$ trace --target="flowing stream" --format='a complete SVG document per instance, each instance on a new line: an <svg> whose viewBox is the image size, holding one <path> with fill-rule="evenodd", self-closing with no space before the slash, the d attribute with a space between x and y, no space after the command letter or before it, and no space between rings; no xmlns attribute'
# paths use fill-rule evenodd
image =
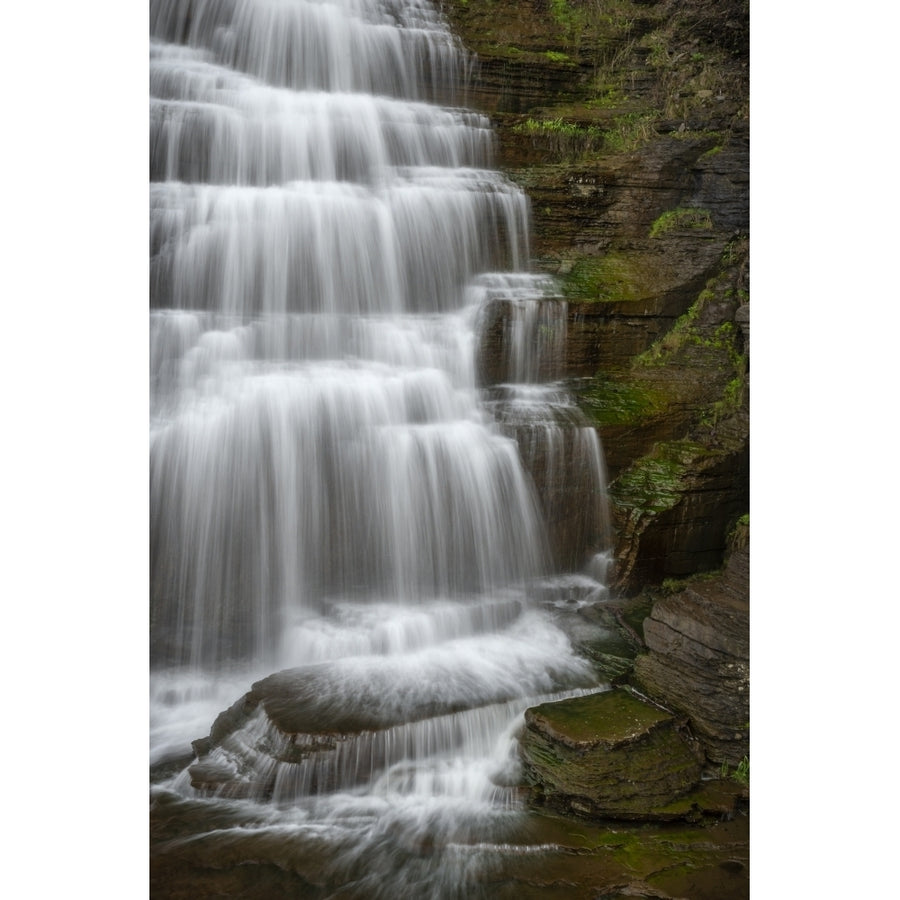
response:
<svg viewBox="0 0 900 900"><path fill-rule="evenodd" d="M212 868L263 857L299 878L309 897L472 897L497 855L530 852L529 844L507 840L521 818L515 736L525 709L541 701L605 688L565 624L574 608L603 599L610 548L601 450L560 383L567 313L550 279L529 273L529 204L523 192L491 167L494 139L488 118L463 108L472 63L432 4L418 0L150 0L151 548L151 749L153 804L175 823L164 851ZM255 700L204 744L190 745L255 684Z"/></svg>

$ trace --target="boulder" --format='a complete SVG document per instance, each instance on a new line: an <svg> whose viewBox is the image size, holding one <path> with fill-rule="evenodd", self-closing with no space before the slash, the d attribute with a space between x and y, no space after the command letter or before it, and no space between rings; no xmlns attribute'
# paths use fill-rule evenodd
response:
<svg viewBox="0 0 900 900"><path fill-rule="evenodd" d="M538 706L527 711L520 747L525 780L532 788L533 802L565 814L594 819L607 818L634 820L674 820L698 815L710 802L694 792L700 786L702 763L685 728L686 719L649 704L624 688L616 689Z"/></svg>

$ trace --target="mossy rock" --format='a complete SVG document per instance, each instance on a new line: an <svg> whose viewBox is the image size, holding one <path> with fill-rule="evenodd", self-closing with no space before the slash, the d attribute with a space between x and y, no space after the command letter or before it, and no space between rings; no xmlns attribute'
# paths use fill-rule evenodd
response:
<svg viewBox="0 0 900 900"><path fill-rule="evenodd" d="M621 688L536 707L525 713L525 730L521 739L521 752L526 782L533 787L533 801L566 814L590 818L619 818L633 820L671 820L688 817L696 812L696 806L687 796L699 785L702 768L701 762L684 732L684 721L645 702Z"/></svg>

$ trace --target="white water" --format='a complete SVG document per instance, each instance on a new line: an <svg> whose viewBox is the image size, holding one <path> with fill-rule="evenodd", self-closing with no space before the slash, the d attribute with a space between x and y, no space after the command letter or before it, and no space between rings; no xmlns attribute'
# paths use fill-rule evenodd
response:
<svg viewBox="0 0 900 900"><path fill-rule="evenodd" d="M586 540L605 561L602 454L595 433L563 412L572 406L561 389L538 383L558 377L565 336L565 304L547 298L553 284L527 272L529 212L525 194L490 167L493 139L485 117L440 103L460 103L470 64L431 4L414 0L152 0L151 5L151 429L151 763L178 757L257 679L293 668L294 702L322 732L332 720L364 723L301 760L276 760L294 746L322 742L313 726L290 740L259 710L203 761L231 779L214 797L195 790L187 768L153 789L168 802L199 805L196 846L228 841L231 827L316 848L332 885L350 885L362 896L466 896L470 868L516 813L515 729L525 708L549 698L601 687L545 606L529 600L531 586L570 583L555 571L545 521L552 502L537 494L521 432L524 415L554 479L567 454L584 470ZM506 400L484 403L476 377L476 333L485 304L501 297L508 304ZM596 561L579 578L604 589ZM430 860L407 853L427 844Z"/></svg>

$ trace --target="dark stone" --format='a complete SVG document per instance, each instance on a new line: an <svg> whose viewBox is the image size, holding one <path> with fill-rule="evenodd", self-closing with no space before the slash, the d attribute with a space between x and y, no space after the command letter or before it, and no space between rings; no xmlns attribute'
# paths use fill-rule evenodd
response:
<svg viewBox="0 0 900 900"><path fill-rule="evenodd" d="M713 570L720 566L726 550L728 533L734 522L749 506L749 447L744 445L735 450L708 452L701 447L692 451L688 445L682 468L676 471L673 483L666 483L652 471L647 471L646 495L620 495L614 509L614 519L617 531L616 574L618 588L625 593L634 593L647 583L658 583L667 578L683 578L695 573Z"/></svg>
<svg viewBox="0 0 900 900"><path fill-rule="evenodd" d="M749 752L749 540L747 536L748 543L731 553L726 567L719 577L707 580L694 579L683 591L655 601L650 617L644 622L644 635L648 652L636 658L634 675L642 690L690 719L692 731L699 738L712 762L736 766Z"/></svg>
<svg viewBox="0 0 900 900"><path fill-rule="evenodd" d="M462 42L480 59L468 103L490 114L497 128L500 165L531 198L534 226L532 254L538 269L559 279L569 304L563 376L574 389L601 376L615 388L641 392L650 400L626 419L596 418L605 450L617 531L618 591L634 592L646 582L708 570L721 564L728 526L748 505L748 416L722 415L721 404L734 404L735 355L749 351L748 307L749 159L747 4L742 0L660 0L608 11L587 5L468 0L443 6ZM698 459L698 471L680 481L677 502L652 511L621 504L614 479L651 458L657 443L687 441L703 444L716 458ZM725 279L694 321L690 342L648 368L638 365L639 358L662 347L713 279ZM498 384L504 377L498 315L483 333L480 374L483 384ZM717 329L728 322L736 329L728 348L707 352ZM697 209L699 219L658 228L662 215ZM622 125L646 123L635 141L615 142ZM551 517L551 541L562 547L568 523Z"/></svg>

